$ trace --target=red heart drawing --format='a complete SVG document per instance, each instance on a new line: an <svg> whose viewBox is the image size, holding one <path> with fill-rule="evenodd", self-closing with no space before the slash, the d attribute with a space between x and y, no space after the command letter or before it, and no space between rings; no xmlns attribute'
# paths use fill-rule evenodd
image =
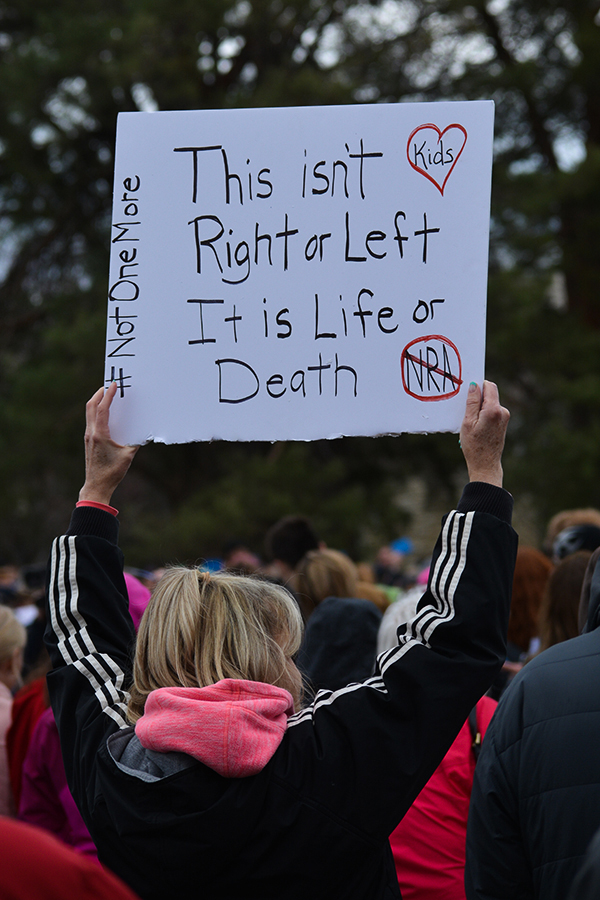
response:
<svg viewBox="0 0 600 900"><path fill-rule="evenodd" d="M423 175L436 186L443 196L446 183L464 149L467 139L467 131L462 125L455 123L449 125L442 131L434 124L429 123L416 127L408 138L407 147L407 156L409 163L413 169ZM456 137L462 142L458 151L455 144L444 147L443 138L453 129L457 129L461 134ZM428 145L427 136L420 145L417 140L411 145L416 135L428 130L435 133L435 149Z"/></svg>

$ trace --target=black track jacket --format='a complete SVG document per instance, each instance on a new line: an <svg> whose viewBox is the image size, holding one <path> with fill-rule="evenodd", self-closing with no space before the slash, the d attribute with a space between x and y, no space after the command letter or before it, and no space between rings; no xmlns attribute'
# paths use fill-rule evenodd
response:
<svg viewBox="0 0 600 900"><path fill-rule="evenodd" d="M109 513L86 506L75 509L68 532L54 542L49 568L48 645L54 668L47 679L59 732L69 785L98 849L100 860L124 879L145 900L243 900L390 900L400 897L388 837L441 760L474 704L490 684L505 658L505 641L517 540L509 524L513 499L503 490L477 482L467 486L457 510L447 515L434 552L429 585L412 622L399 629L399 645L379 657L374 677L334 692L320 691L311 705L291 717L283 740L262 771L246 778L226 779L188 755L143 750L125 716L134 632L128 612L116 518Z"/></svg>

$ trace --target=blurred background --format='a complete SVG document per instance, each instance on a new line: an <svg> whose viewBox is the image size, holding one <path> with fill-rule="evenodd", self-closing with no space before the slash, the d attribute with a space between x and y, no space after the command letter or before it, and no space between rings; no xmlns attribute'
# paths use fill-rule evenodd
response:
<svg viewBox="0 0 600 900"><path fill-rule="evenodd" d="M102 384L115 128L118 111L487 99L496 103L495 163L493 177L486 376L497 382L512 416L505 462L505 484L517 500L515 523L525 543L540 545L549 517L563 508L600 506L600 22L597 1L480 0L467 4L445 0L332 0L201 0L15 0L0 3L0 565L43 562L54 534L63 532L83 478L84 402ZM419 555L429 553L442 513L456 501L466 473L455 435L405 435L398 439L346 439L311 443L152 445L144 448L114 502L122 509L122 541L128 564L145 568L221 555L225 543L234 538L260 554L266 528L288 511L309 515L322 539L362 560L401 534L410 534Z"/></svg>

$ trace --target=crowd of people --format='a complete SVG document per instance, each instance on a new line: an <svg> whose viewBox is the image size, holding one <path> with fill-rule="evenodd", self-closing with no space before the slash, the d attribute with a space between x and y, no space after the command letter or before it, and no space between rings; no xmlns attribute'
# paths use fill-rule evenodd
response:
<svg viewBox="0 0 600 900"><path fill-rule="evenodd" d="M134 460L137 448L119 446L110 437L110 409L115 389L100 390L86 405L86 478L68 528L52 545L45 590L38 571L0 570L0 899L207 897L212 900L317 898L481 900L510 897L590 900L600 876L600 778L596 777L595 741L600 731L600 566L600 511L568 510L552 518L542 547L519 546L511 526L512 496L503 488L502 451L509 417L493 384L470 385L460 440L470 479L428 558L416 561L406 535L383 547L370 566L326 545L306 516L289 514L267 531L264 557L232 540L218 563L148 572L126 571L118 543L119 520L111 496Z"/></svg>

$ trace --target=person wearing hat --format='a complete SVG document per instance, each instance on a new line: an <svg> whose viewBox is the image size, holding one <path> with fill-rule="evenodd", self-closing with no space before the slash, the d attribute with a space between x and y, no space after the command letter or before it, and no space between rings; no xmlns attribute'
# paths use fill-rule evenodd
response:
<svg viewBox="0 0 600 900"><path fill-rule="evenodd" d="M569 526L563 530L557 535L552 548L553 562L557 563L574 553L581 550L586 550L592 552L600 546L600 527L589 524Z"/></svg>

